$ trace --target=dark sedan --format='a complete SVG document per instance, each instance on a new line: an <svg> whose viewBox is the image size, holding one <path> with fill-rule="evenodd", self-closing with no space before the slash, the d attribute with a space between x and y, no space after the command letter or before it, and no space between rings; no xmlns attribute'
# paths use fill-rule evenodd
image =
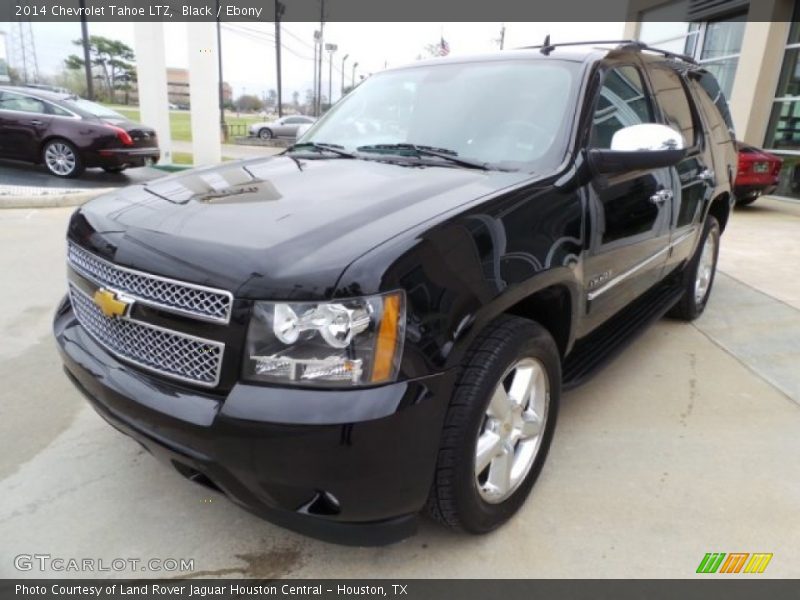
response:
<svg viewBox="0 0 800 600"><path fill-rule="evenodd" d="M160 156L156 132L152 129L133 122L112 110L93 102L71 95L40 90L0 86L0 157L42 164L55 176L68 178L77 177L88 167L100 167L111 173L118 173L129 167L143 166L156 163Z"/></svg>

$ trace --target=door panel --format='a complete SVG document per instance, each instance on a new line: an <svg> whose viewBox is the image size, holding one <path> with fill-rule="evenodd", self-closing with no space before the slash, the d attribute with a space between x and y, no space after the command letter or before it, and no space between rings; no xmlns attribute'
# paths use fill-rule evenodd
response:
<svg viewBox="0 0 800 600"><path fill-rule="evenodd" d="M658 281L664 266L669 242L671 206L668 196L674 193L674 183L669 168L625 173L609 177L596 177L588 189L592 226L590 247L584 266L584 281L587 303L587 315L580 335L586 334L647 290ZM603 84L595 105L590 147L609 148L615 132L627 126L657 122L650 98L639 68L634 65L617 65L608 69L604 75Z"/></svg>
<svg viewBox="0 0 800 600"><path fill-rule="evenodd" d="M677 192L673 200L672 232L670 242L671 248L664 271L671 270L687 259L691 254L701 230L703 214L713 192L715 175L711 144L699 110L688 90L687 83L683 77L663 63L657 63L649 70L650 78L666 123L682 133L688 148L687 155L673 170L673 176L677 183Z"/></svg>
<svg viewBox="0 0 800 600"><path fill-rule="evenodd" d="M0 95L0 151L3 155L17 159L34 161L39 159L39 148L44 135L49 127L52 116L46 114L45 103L40 100L20 94L3 91Z"/></svg>

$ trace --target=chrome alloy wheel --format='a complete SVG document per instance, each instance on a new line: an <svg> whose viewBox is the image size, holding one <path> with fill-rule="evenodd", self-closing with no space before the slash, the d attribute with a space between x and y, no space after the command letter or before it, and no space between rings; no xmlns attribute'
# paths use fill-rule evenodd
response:
<svg viewBox="0 0 800 600"><path fill-rule="evenodd" d="M701 304L705 298L710 286L714 270L717 239L714 235L708 234L703 246L698 264L694 290L695 303Z"/></svg>
<svg viewBox="0 0 800 600"><path fill-rule="evenodd" d="M520 486L529 472L540 449L546 423L550 397L549 381L544 366L536 359L524 358L513 365L505 374L494 390L476 441L475 452L475 479L478 491L484 501L494 504L504 501Z"/></svg>
<svg viewBox="0 0 800 600"><path fill-rule="evenodd" d="M76 157L72 149L67 144L56 142L49 145L45 152L45 160L48 167L51 171L59 175L64 176L69 175L75 169L77 161Z"/></svg>

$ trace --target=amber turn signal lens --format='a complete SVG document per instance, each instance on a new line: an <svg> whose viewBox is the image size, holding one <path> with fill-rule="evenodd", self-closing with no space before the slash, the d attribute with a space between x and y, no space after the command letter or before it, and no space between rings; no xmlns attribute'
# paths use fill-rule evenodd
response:
<svg viewBox="0 0 800 600"><path fill-rule="evenodd" d="M374 384L387 380L392 376L395 357L398 347L398 340L399 322L402 305L401 293L388 295L384 298L383 315L380 323L375 350L374 363L371 380Z"/></svg>

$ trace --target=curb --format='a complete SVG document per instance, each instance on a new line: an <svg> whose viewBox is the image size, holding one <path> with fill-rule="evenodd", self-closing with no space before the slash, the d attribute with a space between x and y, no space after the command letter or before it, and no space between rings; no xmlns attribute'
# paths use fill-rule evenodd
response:
<svg viewBox="0 0 800 600"><path fill-rule="evenodd" d="M49 208L79 206L91 199L102 194L110 192L119 188L95 188L87 190L74 190L54 193L9 195L4 195L0 194L0 209L9 208Z"/></svg>

